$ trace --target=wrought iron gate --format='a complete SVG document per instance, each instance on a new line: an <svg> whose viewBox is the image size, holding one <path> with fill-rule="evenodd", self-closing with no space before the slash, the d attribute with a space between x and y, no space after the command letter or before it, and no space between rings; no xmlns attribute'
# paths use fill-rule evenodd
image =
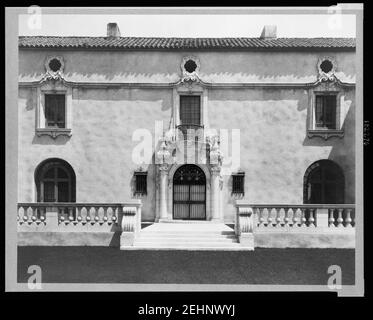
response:
<svg viewBox="0 0 373 320"><path fill-rule="evenodd" d="M206 220L206 180L204 172L196 165L184 165L175 172L173 180L173 219Z"/></svg>

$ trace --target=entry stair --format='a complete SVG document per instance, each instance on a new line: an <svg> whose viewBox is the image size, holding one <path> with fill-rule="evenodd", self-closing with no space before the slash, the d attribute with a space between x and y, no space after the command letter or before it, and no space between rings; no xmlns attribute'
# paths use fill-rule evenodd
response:
<svg viewBox="0 0 373 320"><path fill-rule="evenodd" d="M120 248L126 250L191 250L195 251L208 250L218 251L223 250L231 251L240 250L250 250L240 245L233 229L225 224L206 221L192 221L178 220L180 221L162 222L152 224L143 228L137 237L132 247L126 247Z"/></svg>

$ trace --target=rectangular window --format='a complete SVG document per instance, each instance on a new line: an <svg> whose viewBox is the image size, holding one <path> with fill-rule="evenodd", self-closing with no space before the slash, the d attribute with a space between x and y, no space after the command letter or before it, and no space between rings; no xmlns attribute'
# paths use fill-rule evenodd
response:
<svg viewBox="0 0 373 320"><path fill-rule="evenodd" d="M181 125L201 125L201 121L200 96L180 96L180 117Z"/></svg>
<svg viewBox="0 0 373 320"><path fill-rule="evenodd" d="M336 129L336 95L316 95L315 118L315 129Z"/></svg>
<svg viewBox="0 0 373 320"><path fill-rule="evenodd" d="M45 94L45 124L46 128L65 128L65 95L61 94Z"/></svg>
<svg viewBox="0 0 373 320"><path fill-rule="evenodd" d="M142 172L135 172L135 194L142 195L146 195L147 193L147 172Z"/></svg>
<svg viewBox="0 0 373 320"><path fill-rule="evenodd" d="M243 172L238 172L240 173L233 174L232 177L232 194L244 194L244 181L245 173Z"/></svg>

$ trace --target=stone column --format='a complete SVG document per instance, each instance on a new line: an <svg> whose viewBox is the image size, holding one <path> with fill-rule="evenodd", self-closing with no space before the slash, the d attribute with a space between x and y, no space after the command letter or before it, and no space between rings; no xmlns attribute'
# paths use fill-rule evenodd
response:
<svg viewBox="0 0 373 320"><path fill-rule="evenodd" d="M167 197L168 177L168 166L166 165L162 165L159 167L160 173L160 219L166 219L168 218L167 205Z"/></svg>
<svg viewBox="0 0 373 320"><path fill-rule="evenodd" d="M220 209L219 201L220 197L219 198L220 184L220 168L219 166L215 166L211 168L211 202L212 220L215 221L219 221L221 220Z"/></svg>

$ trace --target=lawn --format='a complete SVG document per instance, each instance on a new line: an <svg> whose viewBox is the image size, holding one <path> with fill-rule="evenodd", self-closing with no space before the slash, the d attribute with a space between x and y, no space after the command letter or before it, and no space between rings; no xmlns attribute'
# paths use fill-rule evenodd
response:
<svg viewBox="0 0 373 320"><path fill-rule="evenodd" d="M121 251L117 248L111 247L18 247L18 282L27 282L28 277L27 270L29 265L39 265L42 270L42 282L47 283L150 283L181 284L185 283L196 284L286 284L291 285L300 284L325 285L329 276L327 270L330 265L339 265L342 270L342 281L344 285L354 285L355 270L354 265L355 253L353 249L271 249L257 248L253 251L234 252L200 251Z"/></svg>

